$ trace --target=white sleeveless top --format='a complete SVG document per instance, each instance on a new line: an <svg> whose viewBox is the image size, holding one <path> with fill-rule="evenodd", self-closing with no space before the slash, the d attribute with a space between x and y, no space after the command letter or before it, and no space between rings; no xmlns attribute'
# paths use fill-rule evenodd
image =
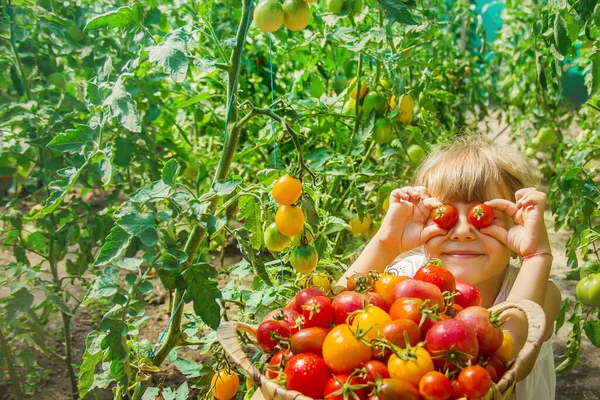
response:
<svg viewBox="0 0 600 400"><path fill-rule="evenodd" d="M555 400L556 377L552 345L554 335L542 344L541 349L535 364L530 374L524 379L516 384L515 393L515 400ZM393 264L386 269L387 272L395 275L413 277L426 260L424 254L411 252L408 256ZM509 266L504 278L499 294L495 300L494 305L498 304L505 301L513 285L520 268Z"/></svg>

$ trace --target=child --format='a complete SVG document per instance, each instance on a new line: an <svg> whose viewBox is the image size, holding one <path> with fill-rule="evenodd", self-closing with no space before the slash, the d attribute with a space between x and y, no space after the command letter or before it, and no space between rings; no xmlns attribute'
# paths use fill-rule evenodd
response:
<svg viewBox="0 0 600 400"><path fill-rule="evenodd" d="M457 279L474 284L482 292L482 306L488 308L503 301L532 300L544 309L547 323L544 343L535 362L524 367L515 390L516 400L554 399L556 382L552 348L550 339L561 302L560 291L554 283L548 281L552 260L551 249L544 221L546 195L533 187L535 180L527 161L520 153L476 136L459 138L455 143L442 145L423 162L416 173L415 185L394 190L390 196L390 205L380 229L339 282L342 286L353 273L375 270L382 272L400 255L404 253L404 259L388 268L388 272L412 277L428 257L441 259L444 267L451 271ZM509 310L502 315L508 319L502 327L509 332L514 343L514 358L526 342L528 324L523 312ZM477 203L485 203L495 211L493 225L480 230L471 225L467 216L469 209ZM458 222L448 230L438 227L430 217L431 211L443 204L450 204L457 210ZM520 257L519 268L510 265L510 257Z"/></svg>

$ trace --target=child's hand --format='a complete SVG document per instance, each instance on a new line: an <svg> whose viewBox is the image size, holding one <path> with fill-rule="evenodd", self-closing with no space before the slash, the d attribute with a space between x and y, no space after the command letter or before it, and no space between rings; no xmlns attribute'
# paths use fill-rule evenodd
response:
<svg viewBox="0 0 600 400"><path fill-rule="evenodd" d="M524 188L515 192L516 204L510 201L503 199L493 199L484 203L497 210L504 212L514 220L514 225L507 229L498 225L494 225L481 229L480 232L495 238L519 255L524 256L539 252L551 252L547 231L544 220L544 210L547 197L545 193L541 192L534 188Z"/></svg>
<svg viewBox="0 0 600 400"><path fill-rule="evenodd" d="M433 209L443 204L437 199L429 196L426 187L405 187L391 191L390 198L389 208L378 232L377 237L384 246L399 254L413 249L422 245L435 236L444 235L448 232L434 224L426 226L428 220Z"/></svg>

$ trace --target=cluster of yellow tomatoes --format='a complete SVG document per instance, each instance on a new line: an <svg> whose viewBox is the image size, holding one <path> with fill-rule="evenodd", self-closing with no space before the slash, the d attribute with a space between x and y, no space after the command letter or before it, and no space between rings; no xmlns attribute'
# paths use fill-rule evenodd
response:
<svg viewBox="0 0 600 400"><path fill-rule="evenodd" d="M282 24L288 29L292 31L299 31L305 29L310 20L311 12L308 3L313 3L317 0L286 0L283 4L278 0L260 0L254 9L253 15L255 24L258 29L265 33L273 32L279 29Z"/></svg>
<svg viewBox="0 0 600 400"><path fill-rule="evenodd" d="M281 252L291 245L294 247L289 256L289 261L295 270L302 273L310 273L316 268L318 261L318 254L313 244L314 238L311 232L304 226L305 218L302 209L297 203L302 194L302 184L300 180L287 174L277 179L273 185L272 194L273 198L279 205L274 222L267 227L264 233L264 241L267 248L273 252Z"/></svg>

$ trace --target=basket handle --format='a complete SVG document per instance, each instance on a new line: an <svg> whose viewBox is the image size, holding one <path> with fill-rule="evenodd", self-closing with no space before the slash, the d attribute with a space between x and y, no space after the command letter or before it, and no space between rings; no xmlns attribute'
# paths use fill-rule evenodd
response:
<svg viewBox="0 0 600 400"><path fill-rule="evenodd" d="M517 374L524 364L527 364L533 361L534 357L537 357L536 350L543 344L546 325L545 313L542 308L536 303L530 300L522 299L515 302L504 302L490 308L490 312L494 312L504 311L510 309L517 309L526 314L529 328L526 342L516 357L512 366L508 369L500 380L497 385L498 389L503 392L516 382Z"/></svg>
<svg viewBox="0 0 600 400"><path fill-rule="evenodd" d="M221 324L217 331L217 336L220 343L223 348L230 357L234 363L238 365L249 374L252 379L257 386L261 386L261 375L257 368L253 365L242 348L238 340L237 333L239 331L244 331L255 337L256 335L256 328L250 325L234 321L229 321Z"/></svg>

